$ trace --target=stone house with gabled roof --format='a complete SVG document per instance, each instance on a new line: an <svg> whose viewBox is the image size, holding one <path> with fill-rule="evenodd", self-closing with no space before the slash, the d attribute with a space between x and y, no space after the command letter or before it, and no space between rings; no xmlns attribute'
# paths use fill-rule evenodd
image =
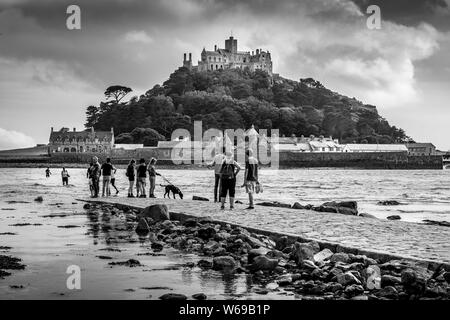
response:
<svg viewBox="0 0 450 320"><path fill-rule="evenodd" d="M98 153L109 154L114 146L114 131L112 127L110 131L95 131L94 129L82 131L76 131L75 127L72 132L67 128L63 128L58 131L54 131L52 126L48 148L49 154L58 153Z"/></svg>

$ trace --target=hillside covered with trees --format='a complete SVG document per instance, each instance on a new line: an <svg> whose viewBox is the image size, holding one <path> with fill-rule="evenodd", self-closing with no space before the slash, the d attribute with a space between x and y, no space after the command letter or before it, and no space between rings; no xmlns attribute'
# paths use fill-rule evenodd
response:
<svg viewBox="0 0 450 320"><path fill-rule="evenodd" d="M210 128L227 129L249 128L253 124L257 129L280 129L280 135L329 136L340 139L341 143L391 143L404 142L409 139L403 130L391 125L379 115L375 106L367 105L354 99L336 93L326 88L319 82L309 78L296 81L275 77L273 83L268 75L263 71L251 72L247 70L223 70L202 73L180 68L162 85L157 85L140 97L132 97L128 102L123 102L124 97L131 93L131 88L120 86L109 87L105 93L107 100L98 106L89 106L86 113L87 117L86 128L93 127L97 130L109 130L114 127L117 143L143 143L148 146L155 145L158 140L170 139L172 132L179 127L193 131L193 121L202 120L204 131Z"/></svg>

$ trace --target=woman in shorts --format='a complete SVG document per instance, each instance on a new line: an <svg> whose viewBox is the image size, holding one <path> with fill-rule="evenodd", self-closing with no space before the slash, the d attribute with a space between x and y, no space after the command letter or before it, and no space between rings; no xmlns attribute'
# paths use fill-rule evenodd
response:
<svg viewBox="0 0 450 320"><path fill-rule="evenodd" d="M128 193L128 197L130 198L134 198L133 191L135 179L135 161L136 160L132 159L129 164L126 170L126 175L128 178L129 184Z"/></svg>
<svg viewBox="0 0 450 320"><path fill-rule="evenodd" d="M258 178L258 161L253 155L253 151L249 149L246 153L246 161L244 179L244 185L248 194L249 198L249 206L246 210L254 210L254 200L253 195L257 192L256 190L259 183Z"/></svg>
<svg viewBox="0 0 450 320"><path fill-rule="evenodd" d="M146 198L146 194L145 187L146 189L147 170L147 166L145 162L145 159L140 159L140 163L137 168L136 170L137 176L137 196L140 198Z"/></svg>
<svg viewBox="0 0 450 320"><path fill-rule="evenodd" d="M220 175L221 179L220 183L221 187L221 209L224 210L225 208L225 202L228 193L230 200L230 210L234 209L234 204L236 181L236 177L241 169L239 165L233 158L232 152L227 152L221 168Z"/></svg>

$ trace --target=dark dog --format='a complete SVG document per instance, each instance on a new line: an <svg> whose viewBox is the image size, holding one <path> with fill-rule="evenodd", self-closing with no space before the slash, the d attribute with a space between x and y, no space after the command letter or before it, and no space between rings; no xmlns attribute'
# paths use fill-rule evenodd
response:
<svg viewBox="0 0 450 320"><path fill-rule="evenodd" d="M183 194L179 188L173 185L165 185L167 186L161 185L161 186L165 188L165 191L164 198L166 198L166 194L170 200L170 192L172 192L174 200L175 198L176 200L176 195L178 194L181 200L182 198L183 200Z"/></svg>

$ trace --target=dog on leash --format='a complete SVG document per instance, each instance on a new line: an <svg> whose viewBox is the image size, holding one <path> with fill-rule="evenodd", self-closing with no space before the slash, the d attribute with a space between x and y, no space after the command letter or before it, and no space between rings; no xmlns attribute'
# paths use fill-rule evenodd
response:
<svg viewBox="0 0 450 320"><path fill-rule="evenodd" d="M174 194L173 195L173 198L176 199L176 195L179 195L180 199L183 199L183 194L179 188L173 185L162 185L160 186L165 188L165 191L164 198L166 198L166 195L170 200L170 193Z"/></svg>

